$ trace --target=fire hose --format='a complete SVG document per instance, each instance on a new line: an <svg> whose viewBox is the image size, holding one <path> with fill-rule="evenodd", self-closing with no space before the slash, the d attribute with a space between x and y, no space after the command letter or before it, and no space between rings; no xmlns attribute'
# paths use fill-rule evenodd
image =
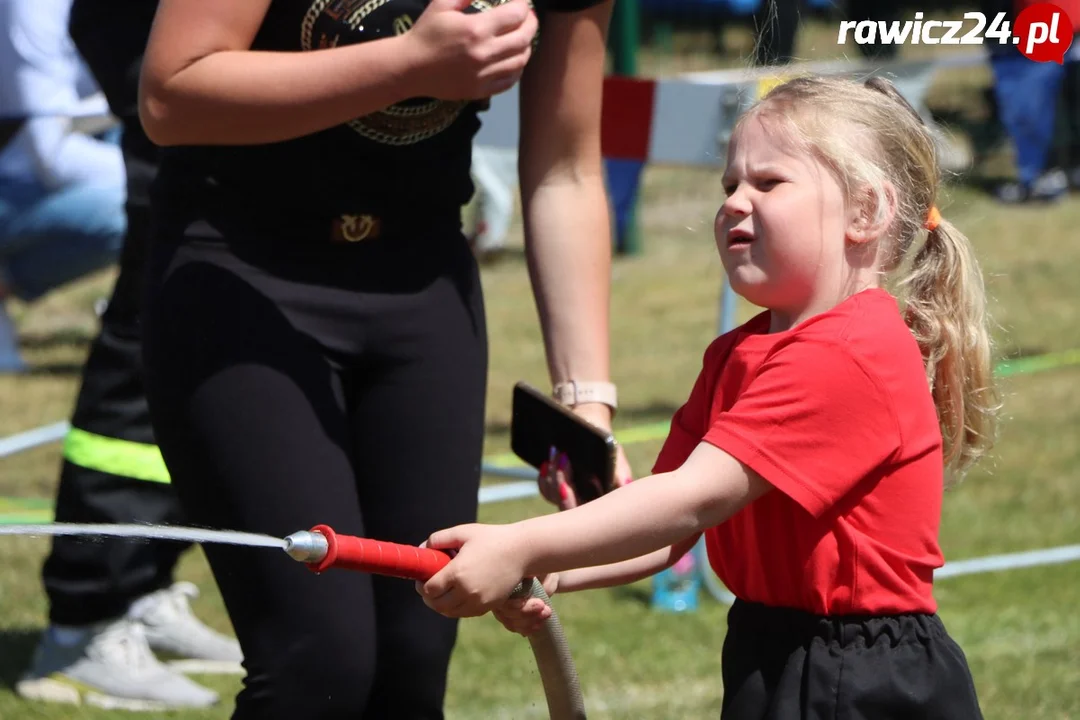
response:
<svg viewBox="0 0 1080 720"><path fill-rule="evenodd" d="M443 551L339 534L328 526L317 525L310 530L297 532L285 538L287 554L318 574L333 567L419 581L427 581L449 562L450 556ZM541 679L551 720L581 720L587 717L576 671L561 624L553 610L541 630L528 636ZM510 597L538 597L551 606L550 600L538 579L526 578L518 585Z"/></svg>

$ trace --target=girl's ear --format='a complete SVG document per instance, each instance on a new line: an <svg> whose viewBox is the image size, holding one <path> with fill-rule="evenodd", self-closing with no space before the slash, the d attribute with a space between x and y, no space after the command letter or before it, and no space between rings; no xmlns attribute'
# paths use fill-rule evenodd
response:
<svg viewBox="0 0 1080 720"><path fill-rule="evenodd" d="M894 187L888 183L884 183L880 192L875 192L873 188L865 187L855 195L855 200L849 204L846 238L852 243L859 244L870 242L886 234L895 219L897 210L897 195Z"/></svg>

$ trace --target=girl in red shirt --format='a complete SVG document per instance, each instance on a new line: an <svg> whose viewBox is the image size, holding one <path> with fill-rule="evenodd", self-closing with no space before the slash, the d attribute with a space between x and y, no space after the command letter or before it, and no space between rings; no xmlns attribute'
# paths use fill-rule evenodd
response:
<svg viewBox="0 0 1080 720"><path fill-rule="evenodd" d="M918 114L888 81L801 77L778 87L741 118L732 137L724 179L726 198L715 220L715 237L722 262L735 292L766 311L710 344L689 399L677 412L651 476L567 511L503 526L465 525L432 534L427 546L458 551L447 567L418 588L429 607L454 618L494 611L509 629L528 634L551 612L543 602L505 600L522 577L542 577L549 594L630 583L670 566L705 534L711 566L735 596L723 650L724 718L979 718L979 705L966 658L940 621L932 591L934 569L944 564L938 538L943 488L991 447L996 408L982 278L968 241L936 208L940 180L934 142ZM903 307L883 286L902 267Z"/></svg>

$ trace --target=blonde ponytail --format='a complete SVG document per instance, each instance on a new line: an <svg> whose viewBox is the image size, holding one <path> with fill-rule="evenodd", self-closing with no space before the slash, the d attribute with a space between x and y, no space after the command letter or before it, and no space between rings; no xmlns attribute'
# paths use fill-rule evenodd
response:
<svg viewBox="0 0 1080 720"><path fill-rule="evenodd" d="M969 240L951 223L939 218L912 263L911 270L900 282L905 292L907 322L923 351L928 379L941 423L946 469L955 480L991 448L996 437L996 416L999 406L993 377L992 350L987 318L985 292L981 272Z"/></svg>

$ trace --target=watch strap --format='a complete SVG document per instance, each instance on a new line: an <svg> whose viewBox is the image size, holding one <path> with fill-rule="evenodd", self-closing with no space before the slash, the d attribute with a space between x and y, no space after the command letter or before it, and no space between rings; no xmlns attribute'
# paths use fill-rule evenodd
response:
<svg viewBox="0 0 1080 720"><path fill-rule="evenodd" d="M610 406L614 411L617 407L617 391L614 383L598 381L572 381L556 384L553 390L553 397L562 404L571 407L585 403L600 403Z"/></svg>

